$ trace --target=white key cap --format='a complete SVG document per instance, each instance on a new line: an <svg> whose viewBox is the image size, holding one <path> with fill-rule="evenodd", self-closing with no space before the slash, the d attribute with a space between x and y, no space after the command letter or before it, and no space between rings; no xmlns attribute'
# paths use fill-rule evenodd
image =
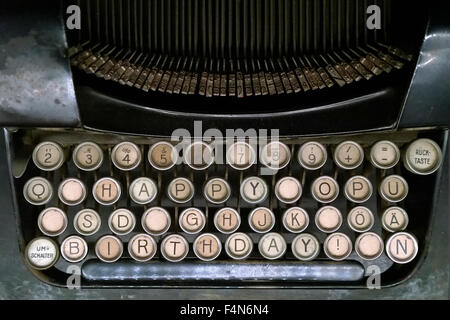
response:
<svg viewBox="0 0 450 320"><path fill-rule="evenodd" d="M164 238L161 244L161 253L165 259L171 262L178 262L184 259L187 255L189 251L189 245L187 241L183 236L176 234L171 234Z"/></svg>
<svg viewBox="0 0 450 320"><path fill-rule="evenodd" d="M362 259L367 260L373 260L377 258L381 255L384 250L384 245L383 241L380 236L375 233L371 232L361 234L356 240L355 243L355 251Z"/></svg>
<svg viewBox="0 0 450 320"><path fill-rule="evenodd" d="M387 208L383 213L381 220L383 228L389 232L397 232L405 230L409 222L409 218L407 213L404 209L400 207L395 206Z"/></svg>
<svg viewBox="0 0 450 320"><path fill-rule="evenodd" d="M205 170L213 164L214 160L214 152L211 146L204 142L199 141L193 143L186 148L184 155L184 162L190 167L195 170Z"/></svg>
<svg viewBox="0 0 450 320"><path fill-rule="evenodd" d="M264 233L268 232L272 229L275 224L275 217L273 213L270 209L264 207L260 207L255 209L249 214L248 219L248 223L252 230L258 233Z"/></svg>
<svg viewBox="0 0 450 320"><path fill-rule="evenodd" d="M345 259L351 254L352 250L352 244L350 238L346 235L342 233L333 233L326 238L324 244L324 251L327 256L331 259L336 261L340 261Z"/></svg>
<svg viewBox="0 0 450 320"><path fill-rule="evenodd" d="M242 198L247 202L251 204L257 204L263 202L267 198L268 192L268 187L266 182L262 178L258 177L248 177L241 183L240 192Z"/></svg>
<svg viewBox="0 0 450 320"><path fill-rule="evenodd" d="M206 223L206 218L204 213L200 210L196 208L188 208L181 213L179 217L179 225L181 229L185 232L189 234L195 234L201 231L204 227Z"/></svg>
<svg viewBox="0 0 450 320"><path fill-rule="evenodd" d="M292 252L297 259L304 261L309 261L315 259L318 255L320 251L320 245L316 237L310 234L304 233L300 234L293 239L291 247L292 248Z"/></svg>
<svg viewBox="0 0 450 320"><path fill-rule="evenodd" d="M247 234L238 232L230 235L226 241L225 246L226 253L233 259L237 260L241 260L247 258L251 253L253 249L253 243L251 239Z"/></svg>
<svg viewBox="0 0 450 320"><path fill-rule="evenodd" d="M65 213L61 209L54 207L50 207L45 209L39 214L38 219L38 226L42 233L48 236L54 237L59 235L63 233L66 229L68 221Z"/></svg>
<svg viewBox="0 0 450 320"><path fill-rule="evenodd" d="M409 145L404 155L403 160L405 168L414 173L422 175L426 175L431 174L438 170L442 163L442 157L443 159L441 148L432 140L423 138L416 140Z"/></svg>
<svg viewBox="0 0 450 320"><path fill-rule="evenodd" d="M134 228L136 224L136 219L134 214L128 209L121 208L112 212L108 220L108 226L112 232L118 235L125 235L131 232Z"/></svg>
<svg viewBox="0 0 450 320"><path fill-rule="evenodd" d="M101 219L99 215L95 210L89 209L83 209L76 214L74 218L74 227L77 232L85 236L89 236L94 234L100 229L101 223Z"/></svg>
<svg viewBox="0 0 450 320"><path fill-rule="evenodd" d="M372 146L370 153L370 158L371 162L376 168L383 169L389 169L395 166L398 162L400 158L400 153L399 149L396 144L390 141L384 140L376 143Z"/></svg>
<svg viewBox="0 0 450 320"><path fill-rule="evenodd" d="M256 161L256 153L253 147L249 144L245 142L236 142L229 147L226 154L227 163L232 167L237 170L245 170L251 167Z"/></svg>
<svg viewBox="0 0 450 320"><path fill-rule="evenodd" d="M285 228L289 231L293 233L299 233L305 230L309 223L309 217L306 211L299 207L294 207L287 209L284 213L282 218L282 222Z"/></svg>
<svg viewBox="0 0 450 320"><path fill-rule="evenodd" d="M65 204L69 206L73 206L77 205L81 203L85 200L86 196L86 188L84 184L81 180L74 178L69 178L61 182L58 189L58 195L60 200Z"/></svg>
<svg viewBox="0 0 450 320"><path fill-rule="evenodd" d="M273 141L264 146L261 151L260 156L260 160L263 165L271 169L276 170L282 169L288 165L290 161L291 155L289 148L283 143L278 141Z"/></svg>
<svg viewBox="0 0 450 320"><path fill-rule="evenodd" d="M412 234L405 232L394 233L387 241L386 244L386 251L389 258L396 263L401 264L405 264L411 262L416 256L418 252L418 243L416 238Z"/></svg>
<svg viewBox="0 0 450 320"><path fill-rule="evenodd" d="M235 209L231 208L223 208L218 210L214 217L214 224L218 231L225 234L229 234L235 232L239 228L241 221L240 215Z"/></svg>
<svg viewBox="0 0 450 320"><path fill-rule="evenodd" d="M373 214L369 208L361 206L352 208L347 217L347 222L350 228L356 232L365 232L371 229L374 223L374 218Z"/></svg>
<svg viewBox="0 0 450 320"><path fill-rule="evenodd" d="M135 260L140 262L144 262L148 261L152 259L156 253L157 249L157 245L155 240L150 236L146 234L137 234L129 240L128 247L128 251L131 257Z"/></svg>
<svg viewBox="0 0 450 320"><path fill-rule="evenodd" d="M343 169L347 169L348 170L357 168L363 162L364 158L364 152L361 146L357 143L353 141L344 141L337 146L334 153L334 160L337 166Z"/></svg>
<svg viewBox="0 0 450 320"><path fill-rule="evenodd" d="M178 156L176 151L173 145L167 142L159 142L151 146L148 153L148 160L151 165L158 170L168 170L172 168L177 162Z"/></svg>
<svg viewBox="0 0 450 320"><path fill-rule="evenodd" d="M133 170L141 163L142 157L141 152L138 146L131 142L122 142L114 147L111 153L111 159L114 165L119 169L125 171Z"/></svg>
<svg viewBox="0 0 450 320"><path fill-rule="evenodd" d="M345 185L344 190L345 195L348 200L357 203L362 203L368 200L371 196L373 191L371 182L367 178L363 176L353 176L347 181Z"/></svg>
<svg viewBox="0 0 450 320"><path fill-rule="evenodd" d="M45 171L53 171L59 169L63 165L64 161L64 154L63 150L59 144L52 142L47 141L41 143L36 146L33 152L32 157L33 161L38 168Z"/></svg>
<svg viewBox="0 0 450 320"><path fill-rule="evenodd" d="M68 237L62 242L61 247L61 254L65 260L71 263L76 263L82 261L86 256L88 252L88 246L85 240L78 236L73 235Z"/></svg>
<svg viewBox="0 0 450 320"><path fill-rule="evenodd" d="M297 202L300 198L302 194L302 187L300 183L296 178L290 177L284 177L277 182L275 186L275 194L278 200L284 203L291 204Z"/></svg>
<svg viewBox="0 0 450 320"><path fill-rule="evenodd" d="M98 258L104 262L109 263L115 262L122 256L123 252L123 245L120 239L114 236L110 235L106 235L97 240L95 247L95 252Z"/></svg>
<svg viewBox="0 0 450 320"><path fill-rule="evenodd" d="M163 234L167 232L170 227L171 223L171 218L167 210L163 208L159 207L152 207L145 211L142 217L141 222L143 229L148 233L154 236L158 236Z"/></svg>
<svg viewBox="0 0 450 320"><path fill-rule="evenodd" d="M101 148L95 143L91 142L85 142L78 145L74 150L72 156L73 161L76 166L80 169L86 171L93 171L97 169L102 165L103 161L103 152Z"/></svg>
<svg viewBox="0 0 450 320"><path fill-rule="evenodd" d="M399 202L405 199L408 193L408 185L405 179L398 175L391 175L384 178L381 182L379 188L379 192L382 197L387 201L392 202Z"/></svg>
<svg viewBox="0 0 450 320"><path fill-rule="evenodd" d="M34 205L43 205L47 203L51 200L53 193L53 188L51 184L47 179L40 177L34 177L27 181L24 186L23 190L23 194L26 200L30 203Z"/></svg>
<svg viewBox="0 0 450 320"><path fill-rule="evenodd" d="M297 156L299 164L304 168L310 170L317 170L323 167L327 160L327 152L324 146L320 143L312 141L313 142L308 142L302 145L299 151Z"/></svg>
<svg viewBox="0 0 450 320"><path fill-rule="evenodd" d="M195 240L193 244L193 249L196 256L200 259L204 261L211 261L217 258L221 254L222 245L219 239L214 235L210 233L206 233L198 236Z"/></svg>
<svg viewBox="0 0 450 320"><path fill-rule="evenodd" d="M327 176L321 176L314 180L311 186L311 191L312 195L316 201L323 203L329 203L333 201L338 197L339 191L339 186L335 179L331 177Z"/></svg>
<svg viewBox="0 0 450 320"><path fill-rule="evenodd" d="M336 207L330 206L325 206L320 208L317 212L315 216L315 223L319 230L326 233L331 233L337 231L341 227L342 223L342 215L340 211Z"/></svg>
<svg viewBox="0 0 450 320"><path fill-rule="evenodd" d="M29 242L25 250L25 256L29 266L37 270L43 270L47 269L51 267L58 261L59 255L59 249L56 243L52 240L48 238L44 237L38 237Z"/></svg>
<svg viewBox="0 0 450 320"><path fill-rule="evenodd" d="M227 181L221 178L212 178L206 182L204 189L204 195L207 200L212 203L217 204L225 203L231 195L231 190L230 186Z"/></svg>
<svg viewBox="0 0 450 320"><path fill-rule="evenodd" d="M121 187L118 181L109 177L105 177L100 179L94 184L93 189L93 196L95 200L99 203L103 205L111 205L115 203L119 200L121 193Z"/></svg>
<svg viewBox="0 0 450 320"><path fill-rule="evenodd" d="M133 181L130 185L129 189L129 193L131 198L135 203L143 205L151 203L156 197L158 192L156 184L152 179L145 177L139 177Z"/></svg>
<svg viewBox="0 0 450 320"><path fill-rule="evenodd" d="M170 182L167 190L169 198L173 201L177 203L187 203L193 198L194 194L194 186L190 180L185 178L180 177L176 178Z"/></svg>
<svg viewBox="0 0 450 320"><path fill-rule="evenodd" d="M284 239L280 234L272 232L264 235L260 240L258 244L258 248L261 255L265 258L270 260L274 260L279 258L283 256L286 251L287 247L286 241Z"/></svg>

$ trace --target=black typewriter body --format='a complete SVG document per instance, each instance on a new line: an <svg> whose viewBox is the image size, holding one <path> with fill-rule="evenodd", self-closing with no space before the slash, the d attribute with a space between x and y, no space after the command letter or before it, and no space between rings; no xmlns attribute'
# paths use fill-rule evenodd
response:
<svg viewBox="0 0 450 320"><path fill-rule="evenodd" d="M10 292L21 283L38 291L43 285L49 297L112 298L116 297L161 298L249 298L291 298L292 291L300 298L421 298L448 299L448 127L450 120L449 70L450 44L447 38L449 23L444 2L405 5L402 1L324 0L243 1L64 0L38 5L26 0L4 5L0 18L0 123L3 127L2 156L2 249L6 254L0 263L5 285L0 297L32 297L31 291ZM80 7L81 29L70 27L69 19L76 11ZM200 164L193 154L195 144L202 145ZM381 20L368 20L372 14L380 14ZM99 226L89 230L95 218ZM306 241L315 248L309 253Z"/></svg>

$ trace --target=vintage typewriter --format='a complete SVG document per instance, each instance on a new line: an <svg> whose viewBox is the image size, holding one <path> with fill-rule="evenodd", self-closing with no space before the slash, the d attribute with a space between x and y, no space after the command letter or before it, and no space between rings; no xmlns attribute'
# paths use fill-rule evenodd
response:
<svg viewBox="0 0 450 320"><path fill-rule="evenodd" d="M59 2L45 13L57 17L41 27L45 34L36 37L38 43L20 42L31 54L42 55L42 60L30 56L26 63L32 75L42 68L49 73L30 80L33 97L21 102L7 101L18 113L2 109L14 197L20 247L24 263L40 279L54 286L68 286L76 273L82 287L282 287L363 288L371 285L390 286L408 280L426 258L438 185L443 168L447 170L448 97L436 97L435 105L423 102L432 98L421 75L430 56L423 57L425 36L429 34L429 11L390 0L80 0ZM405 25L402 16L408 16L413 23Z"/></svg>

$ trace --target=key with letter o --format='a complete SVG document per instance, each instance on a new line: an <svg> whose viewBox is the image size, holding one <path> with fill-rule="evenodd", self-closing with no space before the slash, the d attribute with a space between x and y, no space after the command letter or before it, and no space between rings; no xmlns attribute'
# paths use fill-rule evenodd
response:
<svg viewBox="0 0 450 320"><path fill-rule="evenodd" d="M333 201L338 197L339 191L339 186L335 179L328 176L321 176L314 180L311 187L311 193L315 200L322 203L329 203Z"/></svg>

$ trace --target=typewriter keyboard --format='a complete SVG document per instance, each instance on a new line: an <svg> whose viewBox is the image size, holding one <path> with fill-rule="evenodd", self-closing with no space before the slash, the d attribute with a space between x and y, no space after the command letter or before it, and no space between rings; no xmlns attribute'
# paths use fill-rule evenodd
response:
<svg viewBox="0 0 450 320"><path fill-rule="evenodd" d="M52 279L67 273L67 266L79 265L86 283L150 283L154 281L266 281L359 281L369 274L367 269L375 264L382 273L393 268L401 268L418 260L422 251L428 213L419 210L414 199L424 188L432 188L435 174L443 160L438 136L419 132L366 134L362 135L273 140L265 143L242 139L215 141L194 140L184 143L161 139L57 130L40 130L16 135L15 142L23 146L25 157L31 158L15 181L25 261L36 272L47 272Z"/></svg>

